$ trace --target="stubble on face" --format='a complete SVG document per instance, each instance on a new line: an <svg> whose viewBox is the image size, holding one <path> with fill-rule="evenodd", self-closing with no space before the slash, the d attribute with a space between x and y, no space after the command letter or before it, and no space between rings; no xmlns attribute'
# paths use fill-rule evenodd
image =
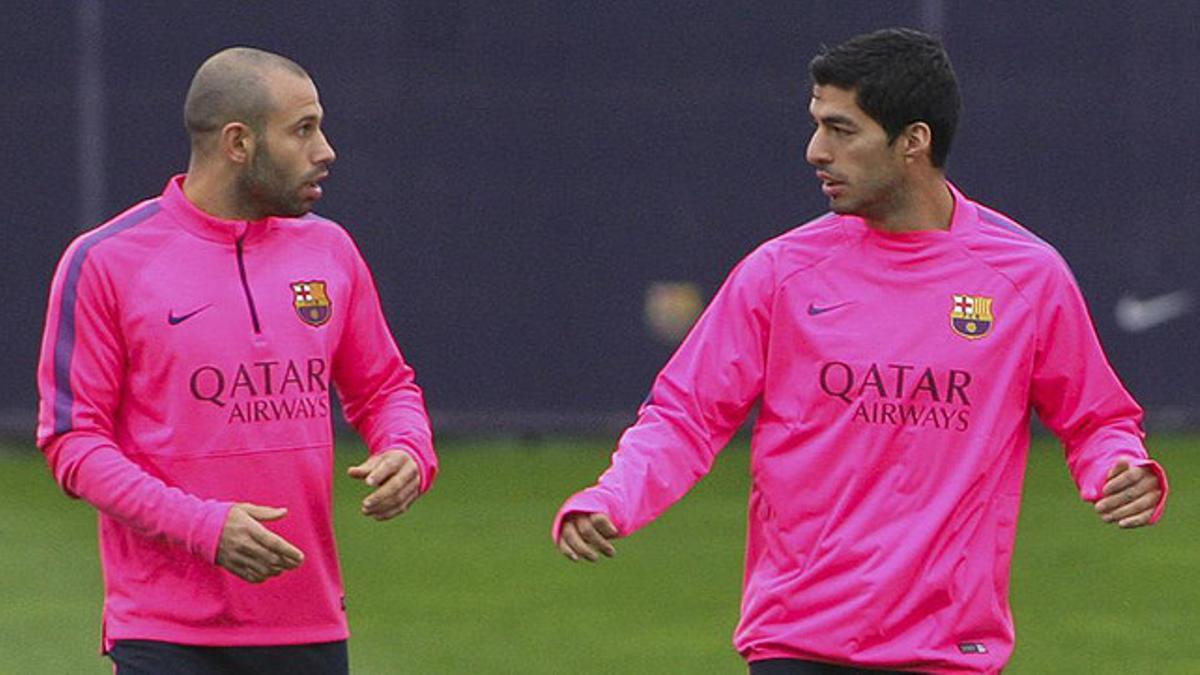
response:
<svg viewBox="0 0 1200 675"><path fill-rule="evenodd" d="M290 178L285 169L274 157L265 136L261 134L251 161L239 177L238 184L239 199L248 212L258 214L259 219L270 216L283 217L299 217L309 212L312 206L300 197L300 188L306 180L302 177Z"/></svg>
<svg viewBox="0 0 1200 675"><path fill-rule="evenodd" d="M895 145L889 141L882 127L858 106L856 91L829 85L814 85L810 110L816 126L808 151L808 161L815 166L831 211L839 214L874 219L895 211L904 199L904 178L899 168Z"/></svg>
<svg viewBox="0 0 1200 675"><path fill-rule="evenodd" d="M259 219L271 216L286 217L299 217L309 212L322 193L319 183L327 176L335 155L319 126L323 116L315 86L310 79L286 72L277 71L268 79L271 95L271 108L265 116L264 122L251 128L255 141L248 161L236 177L235 186L236 198L247 213Z"/></svg>

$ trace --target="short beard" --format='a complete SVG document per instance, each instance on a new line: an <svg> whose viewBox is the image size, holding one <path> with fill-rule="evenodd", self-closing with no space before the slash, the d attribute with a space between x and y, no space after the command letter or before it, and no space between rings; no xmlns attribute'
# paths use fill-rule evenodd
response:
<svg viewBox="0 0 1200 675"><path fill-rule="evenodd" d="M296 193L296 186L288 185L286 177L276 164L265 141L260 142L248 167L238 178L237 184L238 196L247 213L254 214L255 220L271 216L284 217L297 217L305 215L309 210Z"/></svg>
<svg viewBox="0 0 1200 675"><path fill-rule="evenodd" d="M841 215L850 215L873 221L887 218L887 216L906 206L908 201L907 185L898 179L879 186L872 198L850 206L839 209L835 208L830 209Z"/></svg>

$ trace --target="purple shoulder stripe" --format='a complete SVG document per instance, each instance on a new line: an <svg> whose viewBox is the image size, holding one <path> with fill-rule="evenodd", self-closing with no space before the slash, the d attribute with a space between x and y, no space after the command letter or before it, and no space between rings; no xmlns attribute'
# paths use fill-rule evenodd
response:
<svg viewBox="0 0 1200 675"><path fill-rule="evenodd" d="M989 223L1043 245L1050 246L1047 242L1019 224L985 208L981 207L977 209L981 218Z"/></svg>
<svg viewBox="0 0 1200 675"><path fill-rule="evenodd" d="M55 374L55 434L60 435L72 430L72 410L74 399L70 381L71 367L75 342L75 310L82 267L90 250L98 244L142 222L159 211L161 207L156 199L85 238L74 251L69 262L61 296L57 334L54 352Z"/></svg>

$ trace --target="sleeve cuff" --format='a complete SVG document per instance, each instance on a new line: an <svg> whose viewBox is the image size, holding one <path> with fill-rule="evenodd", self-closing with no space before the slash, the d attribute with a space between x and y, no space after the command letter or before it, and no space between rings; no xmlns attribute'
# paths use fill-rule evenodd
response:
<svg viewBox="0 0 1200 675"><path fill-rule="evenodd" d="M623 523L619 520L619 516L604 501L601 497L591 490L586 490L572 496L564 503L555 516L551 530L552 541L557 544L565 517L573 513L605 513L616 527L620 536L624 536L626 532Z"/></svg>
<svg viewBox="0 0 1200 675"><path fill-rule="evenodd" d="M419 492L422 494L426 493L431 486L436 474L436 466L431 464L427 458L419 451L406 444L402 445L395 445L385 448L374 454L396 450L404 452L410 456L416 464L418 468L420 483Z"/></svg>
<svg viewBox="0 0 1200 675"><path fill-rule="evenodd" d="M211 502L205 510L197 525L195 534L188 543L192 553L211 564L216 565L220 541L229 512L233 505L229 502Z"/></svg>
<svg viewBox="0 0 1200 675"><path fill-rule="evenodd" d="M1148 469L1155 475L1158 480L1162 493L1148 524L1154 524L1160 519L1164 511L1169 491L1169 486L1165 470L1154 460L1144 457L1137 457L1124 456L1115 458L1112 462L1121 461L1127 461L1131 467L1143 467ZM1098 475L1096 479L1088 483L1089 488L1081 492L1081 496L1085 501L1094 503L1103 497L1103 488L1107 480L1107 474L1108 468L1104 468L1105 473Z"/></svg>

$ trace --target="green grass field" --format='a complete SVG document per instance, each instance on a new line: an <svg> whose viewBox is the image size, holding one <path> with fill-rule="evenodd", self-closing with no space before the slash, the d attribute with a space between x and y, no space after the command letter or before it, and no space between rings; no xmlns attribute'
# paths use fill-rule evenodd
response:
<svg viewBox="0 0 1200 675"><path fill-rule="evenodd" d="M665 517L619 545L619 557L596 566L570 563L559 555L548 539L549 521L564 496L592 481L607 463L610 441L548 441L532 443L454 440L439 444L443 470L437 487L408 514L390 523L375 523L356 514L361 487L348 479L338 480L336 521L346 581L352 631L351 662L354 673L745 673L729 642L739 602L748 452L737 443L723 454L712 474ZM1200 438L1152 438L1155 455L1169 468L1174 492L1167 515L1157 528L1124 532L1102 525L1076 496L1056 445L1041 439L1032 450L1013 572L1013 597L1019 638L1010 673L1200 673L1200 580L1200 540L1195 523L1200 522ZM86 504L69 501L56 489L39 455L0 451L0 673L111 673L109 662L98 655L101 582L97 559L94 514ZM357 460L363 451L347 442L341 465Z"/></svg>

